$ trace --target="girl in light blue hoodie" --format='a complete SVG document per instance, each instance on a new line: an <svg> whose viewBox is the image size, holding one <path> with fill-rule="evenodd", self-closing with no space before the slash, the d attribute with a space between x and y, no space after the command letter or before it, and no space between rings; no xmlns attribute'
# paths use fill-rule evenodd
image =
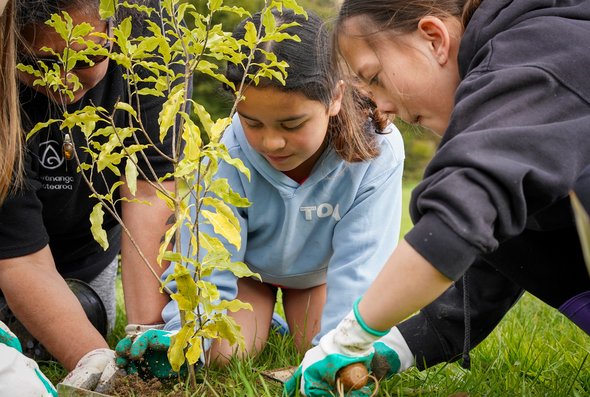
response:
<svg viewBox="0 0 590 397"><path fill-rule="evenodd" d="M244 262L263 279L237 279L228 272L214 274L212 279L230 299L235 297L252 305L253 310L230 313L241 327L246 343L246 353L260 352L267 341L277 290L281 289L286 319L297 347L302 351L337 324L346 314L346 309L364 292L396 245L399 233L401 206L401 184L404 154L400 133L376 114L367 122L367 114L372 112L370 101L352 97L353 90L345 88L335 72L330 69L327 35L320 18L310 13L307 18L287 12L275 17L285 23L296 21L299 25L288 29L289 33L298 35L302 42L289 40L269 43L266 49L289 64L285 87L277 80L261 80L256 86L252 81L244 93L245 99L237 104L237 114L223 139L232 157L241 159L251 171L251 181L230 165L220 164L218 178L227 178L231 187L252 203L250 207L234 209L241 224L242 246L231 259ZM234 353L234 347L225 342L213 343L209 354L213 361L224 362ZM242 65L229 65L225 76L238 86L244 77ZM244 38L244 21L234 32L235 37ZM260 27L260 13L249 20ZM211 225L204 225L206 233L214 233ZM265 62L261 55L254 63Z"/></svg>
<svg viewBox="0 0 590 397"><path fill-rule="evenodd" d="M211 279L217 286L223 299L239 299L252 305L253 311L241 311L230 314L240 326L246 343L246 351L239 351L239 355L251 355L261 351L268 337L278 290L282 289L282 300L288 325L298 349L303 352L344 318L356 298L363 294L397 244L400 229L404 151L400 132L376 111L372 102L358 91L345 85L330 65L327 33L320 18L310 12L306 18L286 10L275 16L278 23L298 22L286 32L298 35L301 41L269 42L266 49L289 64L286 86L275 80L262 79L257 85L246 79L245 99L237 104L237 113L222 139L233 158L239 158L252 171L250 180L230 165L220 162L216 178L226 178L233 190L253 203L247 208L233 208L241 227L241 247L238 252L228 243L233 261L242 261L261 276L261 280L250 278L237 279L230 272L214 272ZM166 324L163 331L150 331L154 334L181 329L176 301L171 301L161 314ZM210 360L222 364L235 354L234 347L225 341L213 343L209 351ZM229 65L225 76L238 86L244 77L242 65ZM200 232L215 235L212 225L200 225ZM244 22L233 33L238 38L245 36ZM250 19L258 28L261 24L258 13ZM265 59L254 59L253 63L263 63Z"/></svg>

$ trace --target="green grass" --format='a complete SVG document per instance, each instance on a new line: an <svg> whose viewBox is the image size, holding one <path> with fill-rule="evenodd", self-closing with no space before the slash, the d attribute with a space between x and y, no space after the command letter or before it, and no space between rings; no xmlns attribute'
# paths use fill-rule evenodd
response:
<svg viewBox="0 0 590 397"><path fill-rule="evenodd" d="M526 293L489 337L471 352L472 367L469 371L461 368L458 363L442 364L421 372L413 369L380 383L379 396L449 396L463 391L471 396L568 396L581 397L590 395L590 338L558 312ZM197 390L180 392L186 396L254 396L281 396L281 384L263 377L261 371L295 365L300 361L290 338L272 334L266 349L257 358L243 361L234 360L226 369L206 369L200 372L200 382ZM42 370L56 383L64 377L65 371L57 363L42 363ZM120 311L115 330L108 342L113 346L122 335L125 322L122 303L118 302ZM406 209L403 220L402 235L411 227ZM410 190L414 185L407 182L404 194L404 202L407 209Z"/></svg>

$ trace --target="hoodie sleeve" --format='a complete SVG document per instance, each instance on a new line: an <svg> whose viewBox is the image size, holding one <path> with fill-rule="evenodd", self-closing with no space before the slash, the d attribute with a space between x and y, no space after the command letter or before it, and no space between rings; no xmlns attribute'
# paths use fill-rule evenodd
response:
<svg viewBox="0 0 590 397"><path fill-rule="evenodd" d="M362 186L352 207L341 219L335 229L332 242L334 252L328 264L327 279L327 296L321 320L321 330L313 339L312 344L317 344L320 338L337 325L352 308L354 301L362 295L370 285L397 244L400 231L402 195L401 183L402 179L404 154L401 138L396 130L397 137L394 141L393 158L385 158L386 169Z"/></svg>

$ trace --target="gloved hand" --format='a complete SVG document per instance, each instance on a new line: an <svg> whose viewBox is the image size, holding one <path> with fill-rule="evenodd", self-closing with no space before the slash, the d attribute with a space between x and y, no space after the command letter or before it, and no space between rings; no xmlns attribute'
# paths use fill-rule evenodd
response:
<svg viewBox="0 0 590 397"><path fill-rule="evenodd" d="M5 396L26 396L57 397L57 392L53 385L40 370L36 362L23 355L20 342L4 323L0 321L0 395Z"/></svg>
<svg viewBox="0 0 590 397"><path fill-rule="evenodd" d="M127 325L126 330L127 336L118 343L116 347L117 359L116 361L118 366L125 369L130 374L138 374L143 377L156 377L160 379L164 379L174 377L180 374L173 371L167 356L168 350L170 346L170 337L175 333L162 330L163 325L153 326L149 326ZM180 373L181 376L186 374L186 365L182 365Z"/></svg>
<svg viewBox="0 0 590 397"><path fill-rule="evenodd" d="M397 327L393 327L390 332L376 341L373 345L375 352L371 364L372 373L376 378L381 379L390 377L405 370L414 365L414 357L409 348L405 340Z"/></svg>
<svg viewBox="0 0 590 397"><path fill-rule="evenodd" d="M294 396L298 387L302 395L310 397L335 395L336 389L336 380L337 372L342 368L354 363L363 363L369 370L374 353L373 342L388 332L375 331L367 326L361 318L357 308L358 299L354 306L354 310L345 317L336 328L321 338L319 344L306 353L300 366L292 378L286 383L284 392L288 396ZM361 389L347 392L347 396L367 396L372 394L370 387L366 386Z"/></svg>
<svg viewBox="0 0 590 397"><path fill-rule="evenodd" d="M8 328L4 322L0 321L0 343L2 343L17 350L22 353L22 348L21 344L19 340L13 332Z"/></svg>
<svg viewBox="0 0 590 397"><path fill-rule="evenodd" d="M66 377L62 383L68 385L88 390L94 390L98 392L107 392L111 387L118 369L115 363L116 356L114 351L107 348L100 348L91 351L84 355L78 362L76 366Z"/></svg>

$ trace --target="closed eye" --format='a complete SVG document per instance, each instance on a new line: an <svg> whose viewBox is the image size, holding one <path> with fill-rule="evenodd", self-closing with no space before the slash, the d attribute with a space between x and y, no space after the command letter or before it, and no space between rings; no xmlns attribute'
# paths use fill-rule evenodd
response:
<svg viewBox="0 0 590 397"><path fill-rule="evenodd" d="M286 123L281 124L281 126L284 130L289 131L294 131L299 129L302 128L305 123L306 122L299 122L297 123L292 123L284 124Z"/></svg>
<svg viewBox="0 0 590 397"><path fill-rule="evenodd" d="M378 74L374 75L369 81L369 86L375 85L373 86L379 86L380 84L380 82Z"/></svg>

